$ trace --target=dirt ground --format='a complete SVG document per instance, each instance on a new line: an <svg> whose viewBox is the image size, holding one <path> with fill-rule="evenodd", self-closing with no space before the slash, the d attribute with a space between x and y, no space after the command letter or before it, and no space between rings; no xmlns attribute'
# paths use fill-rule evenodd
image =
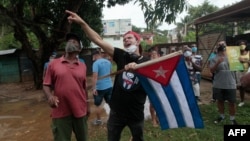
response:
<svg viewBox="0 0 250 141"><path fill-rule="evenodd" d="M52 141L52 134L50 128L50 124L51 120L49 116L50 112L50 108L49 107L44 99L42 90L34 90L32 82L27 82L25 83L18 83L4 84L0 84L0 140L3 141ZM210 104L211 94L211 82L206 80L202 80L201 85L201 96L202 104ZM92 123L95 117L94 112L95 114L95 108L93 105L93 101L91 101L91 114L89 120L89 133L94 133L96 127ZM104 110L103 111L102 117L104 121L108 118ZM103 126L99 128L104 128L105 131L107 126L103 125Z"/></svg>

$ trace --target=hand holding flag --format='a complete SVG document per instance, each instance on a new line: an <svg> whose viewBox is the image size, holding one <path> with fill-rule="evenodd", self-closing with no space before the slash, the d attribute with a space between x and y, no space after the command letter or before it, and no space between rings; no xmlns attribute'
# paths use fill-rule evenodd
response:
<svg viewBox="0 0 250 141"><path fill-rule="evenodd" d="M184 58L182 55L182 51L179 51L143 63L139 64L132 64L127 68L132 68L138 73L140 81L146 92L150 100L153 105L158 117L160 124L162 130L173 128L187 127L194 128L203 128L204 126L200 111L195 98L193 89L192 85L187 68L186 67ZM109 75L112 75L120 73L124 71L124 69ZM103 78L107 76L103 76Z"/></svg>
<svg viewBox="0 0 250 141"><path fill-rule="evenodd" d="M173 72L172 70L175 70L176 65L182 53L182 51L179 51L172 53L146 62L140 64L132 63L129 64L125 66L125 69L119 70L108 75L102 76L97 79L102 79L107 77L110 76L118 74L126 70L132 69L139 73L143 75L147 75L147 77L148 77L164 85L167 85L167 83L169 80ZM155 69L149 72L143 70L151 70L152 68L156 68ZM158 67L158 68L156 67L157 65ZM151 75L148 75L149 73ZM164 61L167 60L169 61Z"/></svg>
<svg viewBox="0 0 250 141"><path fill-rule="evenodd" d="M171 53L171 54L160 57L143 63L136 65L134 69L135 69L136 72L142 75L152 79L163 85L167 85L177 65L182 54L182 51L178 51L178 52Z"/></svg>

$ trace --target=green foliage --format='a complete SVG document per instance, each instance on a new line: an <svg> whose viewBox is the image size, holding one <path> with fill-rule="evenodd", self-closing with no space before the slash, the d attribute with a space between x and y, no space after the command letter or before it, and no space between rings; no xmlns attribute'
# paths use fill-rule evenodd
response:
<svg viewBox="0 0 250 141"><path fill-rule="evenodd" d="M52 40L62 42L64 37L67 31L65 25L68 24L66 18L65 11L66 9L79 11L78 14L86 20L90 24L93 29L99 33L101 33L102 29L101 19L102 15L102 7L105 6L101 3L104 1L92 1L84 2L79 0L75 1L68 2L67 0L56 1L44 0L26 0L22 1L13 1L13 3L5 2L6 3L1 2L0 5L0 12L7 11L10 13L16 13L14 14L10 14L3 16L13 20L17 20L25 29L27 33L32 34L32 36L26 35L29 37L34 38L35 35L38 40L39 45L35 44L36 47L39 46L44 43L43 40L52 41ZM77 31L80 36L82 37L84 46L89 46L89 42L81 30L79 26L73 25L72 30L73 32ZM16 11L12 8L18 6ZM29 39L29 41L33 41L33 39ZM59 45L55 45L55 49L56 47ZM92 8L85 8L90 7ZM50 38L52 39L45 39ZM33 44L30 45L33 46Z"/></svg>
<svg viewBox="0 0 250 141"><path fill-rule="evenodd" d="M70 24L68 23L67 16L65 12L66 9L73 11L78 11L78 14L82 17L88 22L91 27L99 33L102 31L102 26L101 22L103 2L105 1L100 0L89 0L85 1L79 0L70 1L66 0L53 0L55 1L47 0L26 0L18 1L12 0L7 2L2 0L0 3L0 20L4 21L2 25L1 35L5 35L9 30L13 32L12 34L21 44L22 49L26 51L28 57L31 59L34 66L35 81L37 88L41 88L43 64L49 57L52 52L57 50L60 47L61 43L65 42L65 36L67 32L71 31L79 33L79 35L82 35L83 43L85 47L89 47L89 41L88 41L80 27L75 24L72 24L72 29ZM9 39L4 42L6 48L12 47L13 42ZM39 50L36 54L32 51L34 48Z"/></svg>
<svg viewBox="0 0 250 141"><path fill-rule="evenodd" d="M188 15L181 19L181 22L178 22L177 25L177 31L180 31L181 34L179 38L180 38L187 42L194 41L196 41L195 32L195 27L193 24L194 20L198 18L202 17L218 10L220 9L216 6L212 4L211 4L206 0L200 5L196 6L190 6L188 9ZM207 24L202 26L199 31L200 33L198 34L202 34L206 33L211 32L211 28L213 30L219 31L223 29L223 27L219 26L221 25L210 23ZM180 37L183 36L185 37Z"/></svg>
<svg viewBox="0 0 250 141"><path fill-rule="evenodd" d="M189 20L193 21L194 20L200 17L202 17L207 15L220 9L216 6L212 4L211 4L206 0L200 5L196 6L190 6L188 10Z"/></svg>
<svg viewBox="0 0 250 141"><path fill-rule="evenodd" d="M165 35L155 34L154 39L154 44L156 44L167 43L168 39L167 40L167 35Z"/></svg>
<svg viewBox="0 0 250 141"><path fill-rule="evenodd" d="M115 4L123 5L131 1L134 1L132 0L107 0L107 7L111 7L117 5ZM105 0L101 0L103 1Z"/></svg>
<svg viewBox="0 0 250 141"><path fill-rule="evenodd" d="M114 62L112 62L112 72L116 72L117 70L117 64Z"/></svg>
<svg viewBox="0 0 250 141"><path fill-rule="evenodd" d="M196 35L194 31L189 31L185 37L184 38L184 42L195 42L196 40Z"/></svg>
<svg viewBox="0 0 250 141"><path fill-rule="evenodd" d="M186 128L178 128L174 129L162 130L158 126L157 128L152 126L152 122L149 120L145 121L144 134L145 141L199 141L223 141L223 137L224 127L223 125L230 124L228 112L228 105L229 104L225 103L225 113L226 118L223 122L218 124L214 124L213 121L217 118L218 114L216 103L208 103L210 104L199 105L202 116L204 123L204 128L200 129ZM250 102L247 102L244 106L237 110L236 117L237 122L242 125L248 125L250 122L250 115L249 111L250 107ZM95 141L102 141L107 139L107 134L106 129L105 131L103 127L93 127L96 129L89 129L94 131L89 133L89 137ZM121 137L121 141L127 141L131 138L131 134L128 128L126 127L123 131Z"/></svg>
<svg viewBox="0 0 250 141"><path fill-rule="evenodd" d="M182 12L185 8L186 1L184 0L158 0L150 3L150 1L138 0L135 1L140 3L139 4L144 12L144 15L146 22L149 25L155 25L155 23L161 23L165 21L165 22L169 23L173 23L175 20L178 14Z"/></svg>
<svg viewBox="0 0 250 141"><path fill-rule="evenodd" d="M39 49L39 43L37 38L34 33L30 32L28 33L27 34L27 35L31 44L34 50L35 49Z"/></svg>
<svg viewBox="0 0 250 141"><path fill-rule="evenodd" d="M107 6L111 7L117 4L123 5L133 0L85 0L74 0L72 1L66 0L5 0L0 2L0 21L3 21L3 26L8 25L14 33L16 39L21 43L21 47L26 51L28 57L31 59L34 66L34 74L36 74L35 78L35 82L37 86L42 83L42 72L43 64L49 57L51 53L59 48L65 40L65 34L70 31L76 32L82 39L84 47L89 47L90 42L81 29L79 25L73 24L69 24L65 12L66 9L76 12L98 33L101 34L103 29L101 21L102 15L102 9L107 1ZM155 1L155 7L148 0L134 0L134 1L139 3L144 12L144 16L149 26L154 27L153 25L159 25L162 21L171 22L175 20L177 13L182 11L186 0L177 0L173 1L167 0L159 0ZM38 48L38 53L34 54L32 49ZM9 41L4 43L8 45ZM151 28L153 32L154 28ZM8 30L2 30L5 32ZM1 34L4 35L3 31Z"/></svg>
<svg viewBox="0 0 250 141"><path fill-rule="evenodd" d="M148 52L146 51L150 48L149 44L148 46L146 41L141 41L140 44L141 46L143 51L146 52Z"/></svg>
<svg viewBox="0 0 250 141"><path fill-rule="evenodd" d="M27 31L33 33L39 41L39 44L43 44L43 40L56 40L61 42L65 34L65 25L67 21L65 19L65 9L80 11L77 13L86 20L95 31L102 34L102 26L101 21L102 13L101 15L102 9L105 5L104 4L105 0L83 1L78 0L70 2L66 0L57 1L43 0L25 0L21 1L4 1L0 2L0 9L1 13L4 13L4 17L14 20L14 19L18 20L21 25L31 29ZM161 23L164 19L172 21L176 18L174 16L179 10L182 11L184 7L184 0L171 1L167 1L157 0L155 6L156 11L152 10L153 4L148 1L142 0L135 0L136 3L137 1L145 12L146 22L156 25L156 23ZM133 0L107 0L107 7L115 6L116 4L123 5ZM82 37L84 46L89 46L89 41L86 37L84 33L80 32L79 35ZM72 31L81 31L80 27L73 25ZM41 39L41 34L47 38ZM150 19L154 19L153 23ZM45 39L50 38L52 39ZM15 25L15 23L12 24Z"/></svg>
<svg viewBox="0 0 250 141"><path fill-rule="evenodd" d="M181 24L184 23L185 23L187 27L186 28L187 32L194 31L195 31L195 26L193 25L193 21L198 18L205 16L209 14L217 11L221 9L215 5L209 3L208 0L205 0L202 5L196 6L197 7L191 6L188 10L188 15L183 19L181 23L179 23L178 29L184 30L184 24ZM198 27L199 31L198 35L202 35L212 33L221 33L221 32L225 33L225 35L229 36L233 36L234 34L233 28L235 27L234 23L232 22L220 23L214 22L210 22L208 23L199 25ZM243 34L244 31L249 29L249 24L245 21L244 21L237 23L238 33L239 34ZM190 34L186 36L189 36L184 40L189 41L194 39L190 39L190 35Z"/></svg>
<svg viewBox="0 0 250 141"><path fill-rule="evenodd" d="M5 35L1 37L0 38L0 50L4 50L16 48L21 48L21 46L20 42L19 42L14 38L13 33L10 33Z"/></svg>
<svg viewBox="0 0 250 141"><path fill-rule="evenodd" d="M139 33L141 33L141 29L133 25L132 26L132 31Z"/></svg>
<svg viewBox="0 0 250 141"><path fill-rule="evenodd" d="M97 33L102 34L103 29L102 20L101 22L102 14L102 6L104 5L99 4L94 1L91 1L87 3L83 3L79 10L79 15L84 18L84 19ZM80 26L75 24L73 24L71 30L71 31L79 34L82 40L83 44L85 47L89 47L90 43L90 41L85 34L86 33L83 33ZM90 8L85 8L87 7L92 7Z"/></svg>

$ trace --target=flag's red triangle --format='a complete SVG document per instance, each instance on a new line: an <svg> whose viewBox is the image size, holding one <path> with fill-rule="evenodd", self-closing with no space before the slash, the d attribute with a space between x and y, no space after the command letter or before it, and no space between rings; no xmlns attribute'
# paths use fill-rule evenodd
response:
<svg viewBox="0 0 250 141"><path fill-rule="evenodd" d="M163 85L167 85L169 83L169 79L170 81L172 75L175 70L178 63L180 59L181 55L177 55L177 56L172 57L165 60L160 61L137 69L136 68L136 72L144 76L154 80Z"/></svg>

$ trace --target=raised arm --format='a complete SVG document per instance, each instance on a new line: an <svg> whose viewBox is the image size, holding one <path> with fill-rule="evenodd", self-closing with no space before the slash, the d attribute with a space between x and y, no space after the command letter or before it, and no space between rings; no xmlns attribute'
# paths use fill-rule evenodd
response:
<svg viewBox="0 0 250 141"><path fill-rule="evenodd" d="M99 46L107 53L111 56L113 56L114 51L114 47L108 43L103 40L100 35L93 30L82 18L75 13L71 11L67 10L65 11L68 15L69 13L68 19L69 23L73 23L72 22L79 24L83 30L90 40Z"/></svg>

